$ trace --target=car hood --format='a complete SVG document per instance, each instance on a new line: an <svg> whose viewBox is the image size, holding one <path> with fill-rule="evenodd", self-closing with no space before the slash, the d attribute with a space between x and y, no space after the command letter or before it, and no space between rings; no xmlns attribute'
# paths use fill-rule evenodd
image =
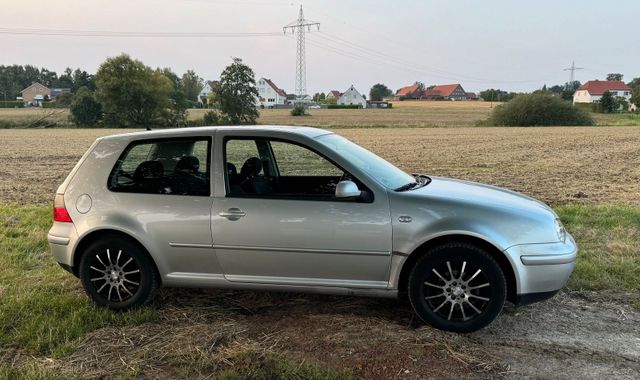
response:
<svg viewBox="0 0 640 380"><path fill-rule="evenodd" d="M409 192L419 196L433 197L445 200L445 199L462 203L472 203L476 205L484 205L490 207L504 209L511 209L530 212L548 214L550 212L555 215L552 209L542 202L535 199L514 191L490 185L468 181L442 177L431 177L432 181L427 185Z"/></svg>

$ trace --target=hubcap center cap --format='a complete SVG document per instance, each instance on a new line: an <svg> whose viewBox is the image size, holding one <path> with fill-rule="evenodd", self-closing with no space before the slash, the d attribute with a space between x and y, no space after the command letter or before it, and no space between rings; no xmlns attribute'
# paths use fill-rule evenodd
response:
<svg viewBox="0 0 640 380"><path fill-rule="evenodd" d="M115 270L111 270L110 275L113 280L118 280L118 274Z"/></svg>
<svg viewBox="0 0 640 380"><path fill-rule="evenodd" d="M461 287L457 286L455 288L454 286L453 292L452 292L454 296L462 296L464 294L464 290Z"/></svg>

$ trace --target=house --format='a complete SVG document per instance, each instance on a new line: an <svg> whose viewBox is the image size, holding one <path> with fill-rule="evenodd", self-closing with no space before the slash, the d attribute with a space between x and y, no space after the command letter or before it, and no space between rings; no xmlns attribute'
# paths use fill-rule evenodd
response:
<svg viewBox="0 0 640 380"><path fill-rule="evenodd" d="M270 79L264 78L260 78L257 82L256 86L258 90L259 95L256 101L256 106L260 108L274 108L279 105L286 105L287 95L285 91L276 86Z"/></svg>
<svg viewBox="0 0 640 380"><path fill-rule="evenodd" d="M219 83L219 81L206 81L202 89L198 95L198 102L202 104L209 104L209 97L211 93L212 95L213 90Z"/></svg>
<svg viewBox="0 0 640 380"><path fill-rule="evenodd" d="M475 92L466 92L466 94L467 100L471 101L475 101L479 100L479 98Z"/></svg>
<svg viewBox="0 0 640 380"><path fill-rule="evenodd" d="M362 107L362 108L366 108L367 102L363 95L362 95L355 89L352 84L345 92L340 95L337 102L338 105L358 105Z"/></svg>
<svg viewBox="0 0 640 380"><path fill-rule="evenodd" d="M341 95L341 92L337 90L332 90L327 93L326 98L327 101L333 101L337 102Z"/></svg>
<svg viewBox="0 0 640 380"><path fill-rule="evenodd" d="M424 92L423 97L430 100L451 100L456 101L467 100L467 94L464 90L460 84L447 84L445 85L441 85L431 86L427 88Z"/></svg>
<svg viewBox="0 0 640 380"><path fill-rule="evenodd" d="M421 99L423 95L423 92L420 85L416 84L417 85L406 86L396 91L395 97L397 100L416 99Z"/></svg>
<svg viewBox="0 0 640 380"><path fill-rule="evenodd" d="M573 103L595 103L599 102L603 94L608 91L612 95L622 97L629 101L632 95L632 89L623 82L621 81L603 81L596 80L592 81L589 81L585 83L577 89L573 96Z"/></svg>
<svg viewBox="0 0 640 380"><path fill-rule="evenodd" d="M21 91L21 98L25 105L34 106L40 107L44 101L55 100L56 97L63 93L70 93L72 89L66 88L49 88L38 82L34 82L29 86Z"/></svg>

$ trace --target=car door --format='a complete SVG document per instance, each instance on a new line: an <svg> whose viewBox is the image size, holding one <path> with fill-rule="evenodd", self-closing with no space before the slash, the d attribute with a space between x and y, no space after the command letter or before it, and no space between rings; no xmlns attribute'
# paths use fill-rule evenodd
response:
<svg viewBox="0 0 640 380"><path fill-rule="evenodd" d="M219 140L224 145L225 191L214 199L212 213L212 232L215 252L228 281L239 282L298 285L383 288L387 287L391 250L391 229L389 207L385 192L374 195L363 183L352 177L369 196L359 199L339 200L334 197L335 185L344 176L351 176L344 169L301 143L263 138L245 138L229 136Z"/></svg>

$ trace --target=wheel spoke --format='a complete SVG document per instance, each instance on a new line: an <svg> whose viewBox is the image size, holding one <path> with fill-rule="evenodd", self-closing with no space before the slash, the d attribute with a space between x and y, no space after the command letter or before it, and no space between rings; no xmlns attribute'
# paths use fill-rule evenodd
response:
<svg viewBox="0 0 640 380"><path fill-rule="evenodd" d="M105 268L105 270L108 266L104 264L104 263L100 257L98 256L100 255L96 255L96 257L98 260Z"/></svg>
<svg viewBox="0 0 640 380"><path fill-rule="evenodd" d="M481 269L478 269L477 273L476 271L475 273L468 281L467 279L467 283L470 283L477 275L481 273Z"/></svg>
<svg viewBox="0 0 640 380"><path fill-rule="evenodd" d="M485 283L477 286L471 287L468 288L468 290L473 290L489 286L491 284L489 283Z"/></svg>
<svg viewBox="0 0 640 380"><path fill-rule="evenodd" d="M128 265L133 259L134 258L128 258L130 259L126 261L125 264L122 265L121 268L122 269Z"/></svg>
<svg viewBox="0 0 640 380"><path fill-rule="evenodd" d="M441 293L441 294L425 297L425 300L435 299L436 298L443 297L445 296L444 293Z"/></svg>
<svg viewBox="0 0 640 380"><path fill-rule="evenodd" d="M454 308L456 304L452 302L451 301L451 306L448 317L448 320L451 320L451 318Z"/></svg>
<svg viewBox="0 0 640 380"><path fill-rule="evenodd" d="M101 273L106 274L106 271L105 270L101 270L93 266L90 266L90 268Z"/></svg>
<svg viewBox="0 0 640 380"><path fill-rule="evenodd" d="M464 305L462 304L460 304L460 308L462 313L463 319L463 321L466 321L467 319L464 309Z"/></svg>
<svg viewBox="0 0 640 380"><path fill-rule="evenodd" d="M491 299L489 298L483 297L471 294L468 296L471 297L485 301L489 301Z"/></svg>
<svg viewBox="0 0 640 380"><path fill-rule="evenodd" d="M115 287L116 291L116 292L120 302L122 302L122 298L119 290L119 286L117 286Z"/></svg>
<svg viewBox="0 0 640 380"><path fill-rule="evenodd" d="M476 307L468 300L464 300L468 303L467 304L471 306L477 314L481 314L481 311Z"/></svg>
<svg viewBox="0 0 640 380"><path fill-rule="evenodd" d="M110 265L113 265L110 255L110 253L109 249L106 250L107 254L107 257Z"/></svg>
<svg viewBox="0 0 640 380"><path fill-rule="evenodd" d="M100 277L97 277L89 279L93 282L100 280L108 281L107 280L104 276Z"/></svg>
<svg viewBox="0 0 640 380"><path fill-rule="evenodd" d="M108 285L108 281L106 281L97 291L98 293Z"/></svg>
<svg viewBox="0 0 640 380"><path fill-rule="evenodd" d="M122 285L123 290L124 290L131 296L133 296L133 293L130 292L126 287L127 286Z"/></svg>
<svg viewBox="0 0 640 380"><path fill-rule="evenodd" d="M127 272L124 272L124 275L126 275L134 273L138 273L141 271L138 269L135 270Z"/></svg>
<svg viewBox="0 0 640 380"><path fill-rule="evenodd" d="M113 289L113 285L110 285L109 291L108 292L107 301L111 301L111 294Z"/></svg>
<svg viewBox="0 0 640 380"><path fill-rule="evenodd" d="M137 282L132 281L125 278L123 278L123 281L126 282L130 283L137 286L138 285L140 284Z"/></svg>
<svg viewBox="0 0 640 380"><path fill-rule="evenodd" d="M445 286L436 285L429 282L424 282L425 285L431 286L436 288L443 289L444 287Z"/></svg>
<svg viewBox="0 0 640 380"><path fill-rule="evenodd" d="M449 261L446 262L449 272L450 281L451 280L455 279L454 278L453 271L452 269Z"/></svg>
<svg viewBox="0 0 640 380"><path fill-rule="evenodd" d="M433 310L434 313L438 311L441 307L445 305L448 301L445 299L437 308Z"/></svg>
<svg viewBox="0 0 640 380"><path fill-rule="evenodd" d="M432 269L432 270L443 282L447 283L448 281L441 275L437 272L435 268Z"/></svg>
<svg viewBox="0 0 640 380"><path fill-rule="evenodd" d="M466 261L464 261L462 265L461 271L460 273L459 278L462 282L463 278L463 277L466 265Z"/></svg>
<svg viewBox="0 0 640 380"><path fill-rule="evenodd" d="M116 263L114 264L118 265L119 263L119 261L121 256L122 250L119 250L116 260Z"/></svg>

